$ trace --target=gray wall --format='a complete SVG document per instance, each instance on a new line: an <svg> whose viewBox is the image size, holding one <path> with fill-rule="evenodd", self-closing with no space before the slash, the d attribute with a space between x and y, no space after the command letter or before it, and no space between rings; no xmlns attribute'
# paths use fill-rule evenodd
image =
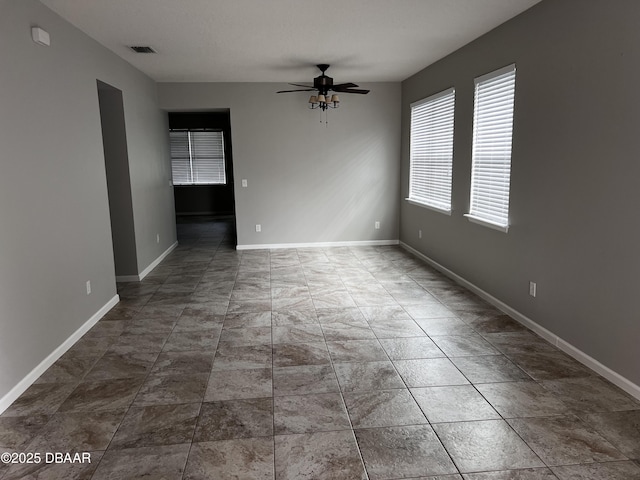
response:
<svg viewBox="0 0 640 480"><path fill-rule="evenodd" d="M158 109L155 83L34 0L0 0L0 259L0 399L116 294L113 254L96 79L101 80L123 91L139 267L148 265L175 241L175 236L166 133L166 116ZM51 47L42 47L32 42L30 28L37 24L51 34ZM86 295L85 283L91 281L93 293ZM156 232L161 233L161 243L156 245Z"/></svg>
<svg viewBox="0 0 640 480"><path fill-rule="evenodd" d="M640 124L640 30L638 24L640 5L636 0L617 0L614 5L598 0L547 0L402 83L402 197L408 196L409 104L453 85L456 89L456 107L453 185L453 215L449 217L401 201L401 240L499 299L628 379L640 386L640 364L638 352L640 326L636 296L640 269L640 223L637 209L640 204L640 146L638 131ZM471 164L473 78L513 62L517 65L510 213L511 227L507 235L469 222L462 215L468 211ZM534 299L527 294L529 281L537 281L538 295ZM416 232L421 228L425 234L420 241Z"/></svg>
<svg viewBox="0 0 640 480"><path fill-rule="evenodd" d="M124 109L121 91L98 81L98 93L105 165L114 259L116 276L125 276L136 275L138 271L131 191L131 185L124 114Z"/></svg>
<svg viewBox="0 0 640 480"><path fill-rule="evenodd" d="M170 111L230 109L233 152L238 245L253 245L350 241L393 240L398 238L400 122L400 83L377 83L362 86L372 89L369 95L343 95L340 109L328 112L328 126L320 123L321 113L307 109L308 96L303 93L279 94L274 93L287 85L272 83L162 84L158 85L160 106ZM241 188L241 179L248 179L248 188ZM262 224L262 233L255 233L255 224ZM375 220L382 222L379 230L374 229Z"/></svg>
<svg viewBox="0 0 640 480"><path fill-rule="evenodd" d="M176 242L176 232L175 213L169 149L168 120L166 113L159 111L156 84L147 77L125 64L131 73L140 77L145 82L144 89L140 84L140 91L118 87L123 89L131 182L138 268L139 274ZM161 241L156 241L158 234Z"/></svg>

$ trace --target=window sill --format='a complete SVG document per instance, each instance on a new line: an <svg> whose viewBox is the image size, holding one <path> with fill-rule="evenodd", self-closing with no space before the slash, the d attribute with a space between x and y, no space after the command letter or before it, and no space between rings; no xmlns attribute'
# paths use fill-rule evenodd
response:
<svg viewBox="0 0 640 480"><path fill-rule="evenodd" d="M499 225L480 218L474 216L470 214L463 214L467 219L472 222L504 233L508 233L509 225L503 226L505 225Z"/></svg>
<svg viewBox="0 0 640 480"><path fill-rule="evenodd" d="M449 208L449 210L442 208L426 204L409 198L405 198L406 201L411 204L414 205L431 210L450 216L451 216L452 212Z"/></svg>

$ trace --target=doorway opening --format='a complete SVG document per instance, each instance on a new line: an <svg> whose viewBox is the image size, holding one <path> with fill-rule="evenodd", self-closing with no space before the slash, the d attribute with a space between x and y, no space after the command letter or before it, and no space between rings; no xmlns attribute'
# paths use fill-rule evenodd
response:
<svg viewBox="0 0 640 480"><path fill-rule="evenodd" d="M220 111L198 112L169 112L169 119L172 171L177 230L184 230L185 225L199 225L201 230L206 228L205 223L218 223L216 229L224 228L227 240L236 244L235 198L234 189L230 113L228 109Z"/></svg>

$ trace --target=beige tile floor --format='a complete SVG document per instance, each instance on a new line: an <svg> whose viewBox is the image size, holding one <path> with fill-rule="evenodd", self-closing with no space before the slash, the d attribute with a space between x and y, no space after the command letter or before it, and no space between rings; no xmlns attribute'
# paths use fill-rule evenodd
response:
<svg viewBox="0 0 640 480"><path fill-rule="evenodd" d="M49 479L308 479L537 480L640 480L640 403L507 317L398 247L383 247L234 251L227 222L209 223L198 220L179 224L180 246L142 282L118 285L121 301L0 417L0 450L11 452L91 452L91 464L0 465L1 480L32 478Z"/></svg>

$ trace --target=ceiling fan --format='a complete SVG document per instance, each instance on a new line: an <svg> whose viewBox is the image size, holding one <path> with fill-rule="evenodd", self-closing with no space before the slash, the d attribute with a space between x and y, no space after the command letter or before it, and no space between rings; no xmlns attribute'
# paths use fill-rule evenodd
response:
<svg viewBox="0 0 640 480"><path fill-rule="evenodd" d="M321 71L321 75L314 78L312 86L292 83L289 84L291 85L305 88L290 90L284 90L276 92L278 93L284 93L308 91L318 91L317 95L312 95L309 100L310 108L314 109L319 107L322 111L328 108L338 108L340 100L337 94L331 94L328 92L363 94L367 94L371 90L361 89L357 89L358 85L351 83L333 84L333 78L326 75L325 72L331 66L327 64L318 64L317 67Z"/></svg>

